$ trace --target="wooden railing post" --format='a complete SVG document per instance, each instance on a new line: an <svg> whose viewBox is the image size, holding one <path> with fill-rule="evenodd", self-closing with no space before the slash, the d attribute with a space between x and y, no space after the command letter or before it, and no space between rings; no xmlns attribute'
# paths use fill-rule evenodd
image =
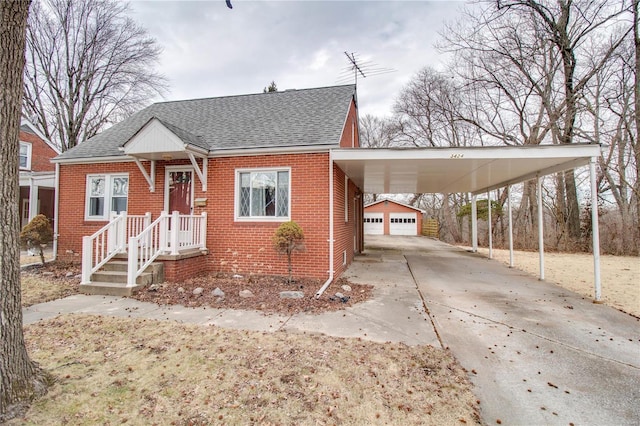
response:
<svg viewBox="0 0 640 426"><path fill-rule="evenodd" d="M127 274L127 287L131 287L135 286L138 266L138 241L138 237L131 237L129 240L128 261Z"/></svg>
<svg viewBox="0 0 640 426"><path fill-rule="evenodd" d="M118 235L117 251L122 253L126 251L127 239L127 212L120 212L120 222L116 226L116 228Z"/></svg>
<svg viewBox="0 0 640 426"><path fill-rule="evenodd" d="M180 223L180 215L178 211L173 211L171 217L171 222L170 226L171 230L171 255L175 255L179 254L179 245Z"/></svg>
<svg viewBox="0 0 640 426"><path fill-rule="evenodd" d="M166 252L168 251L168 244L169 222L169 218L167 212L162 211L160 215L161 221L160 226L159 243L159 247L161 251Z"/></svg>
<svg viewBox="0 0 640 426"><path fill-rule="evenodd" d="M82 248L82 265L81 280L81 284L89 284L91 275L92 266L92 257L93 253L92 246L92 238L89 236L84 236L82 240L83 241Z"/></svg>
<svg viewBox="0 0 640 426"><path fill-rule="evenodd" d="M202 217L200 224L200 238L199 245L201 250L205 250L206 248L207 226L207 213L203 211L201 215Z"/></svg>

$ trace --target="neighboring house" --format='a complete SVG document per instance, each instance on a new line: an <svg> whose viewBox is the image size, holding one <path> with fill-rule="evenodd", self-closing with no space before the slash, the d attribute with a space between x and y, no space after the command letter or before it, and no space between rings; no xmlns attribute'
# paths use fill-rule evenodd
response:
<svg viewBox="0 0 640 426"><path fill-rule="evenodd" d="M60 154L59 150L40 132L38 128L27 120L22 119L19 135L19 184L20 188L19 207L22 228L37 214L44 214L53 224L55 210L54 206L55 196L55 167L50 160Z"/></svg>
<svg viewBox="0 0 640 426"><path fill-rule="evenodd" d="M272 236L281 222L294 220L304 229L306 251L294 254L294 275L330 280L340 275L363 247L361 191L331 159L331 150L337 148L355 148L359 146L356 91L354 85L158 103L152 105L57 157L54 161L59 167L59 215L57 249L58 259L83 261L83 287L89 292L91 285L104 279L97 276L101 265L127 253L127 285L132 288L150 261L163 262L166 280L180 280L198 273L219 271L238 274L285 274L287 270L286 256L279 255L273 247ZM113 219L111 211L127 213Z"/></svg>
<svg viewBox="0 0 640 426"><path fill-rule="evenodd" d="M379 235L408 235L415 236L421 234L422 226L422 219L424 211L415 207L391 200L380 200L364 206L364 234Z"/></svg>

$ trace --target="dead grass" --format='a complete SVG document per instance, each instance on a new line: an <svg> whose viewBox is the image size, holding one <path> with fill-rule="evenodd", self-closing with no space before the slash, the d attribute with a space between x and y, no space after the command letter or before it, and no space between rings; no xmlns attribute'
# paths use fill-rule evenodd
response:
<svg viewBox="0 0 640 426"><path fill-rule="evenodd" d="M249 332L163 322L82 315L67 315L25 327L25 335L31 356L58 379L46 396L33 405L24 418L14 420L11 424L207 424L444 424L479 423L478 408L465 373L449 353L429 346L413 347L393 343L381 344L354 339L341 339L318 335Z"/></svg>
<svg viewBox="0 0 640 426"><path fill-rule="evenodd" d="M20 276L21 280L22 302L22 307L27 307L32 305L66 297L70 295L78 293L80 280L74 277L79 273L79 266L60 262L52 262L45 265L33 265L22 270ZM74 275L68 277L65 275L70 272Z"/></svg>
<svg viewBox="0 0 640 426"><path fill-rule="evenodd" d="M600 259L601 275L602 299L605 304L640 318L640 286L638 282L640 274L640 257L624 256L602 255ZM594 299L593 262L592 254L585 253L571 253L545 252L545 281L554 283L590 299ZM539 276L539 252L514 251L514 267L535 276ZM493 249L493 258L509 265L509 250ZM478 252L488 257L488 248L479 248Z"/></svg>

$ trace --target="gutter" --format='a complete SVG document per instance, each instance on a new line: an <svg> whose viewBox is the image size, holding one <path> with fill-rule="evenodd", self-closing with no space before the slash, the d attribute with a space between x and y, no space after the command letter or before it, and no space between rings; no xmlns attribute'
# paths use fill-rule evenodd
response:
<svg viewBox="0 0 640 426"><path fill-rule="evenodd" d="M54 184L55 188L54 199L54 221L53 244L53 260L57 259L58 240L59 218L59 180L60 164L55 162L55 171Z"/></svg>
<svg viewBox="0 0 640 426"><path fill-rule="evenodd" d="M334 179L333 160L332 149L329 152L329 240L328 238L329 246L329 268L328 270L329 276L327 280L314 296L317 300L333 281L334 277L333 259L334 257Z"/></svg>

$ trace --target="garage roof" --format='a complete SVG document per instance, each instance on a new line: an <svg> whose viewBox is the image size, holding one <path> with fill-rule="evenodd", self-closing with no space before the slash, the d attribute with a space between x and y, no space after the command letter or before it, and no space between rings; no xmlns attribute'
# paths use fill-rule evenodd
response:
<svg viewBox="0 0 640 426"><path fill-rule="evenodd" d="M462 192L481 193L490 190L525 181L529 179L583 166L589 163L590 158L600 156L600 146L596 144L576 144L572 145L507 146L497 147L423 148L376 148L338 149L332 150L332 159L365 193L455 193Z"/></svg>

